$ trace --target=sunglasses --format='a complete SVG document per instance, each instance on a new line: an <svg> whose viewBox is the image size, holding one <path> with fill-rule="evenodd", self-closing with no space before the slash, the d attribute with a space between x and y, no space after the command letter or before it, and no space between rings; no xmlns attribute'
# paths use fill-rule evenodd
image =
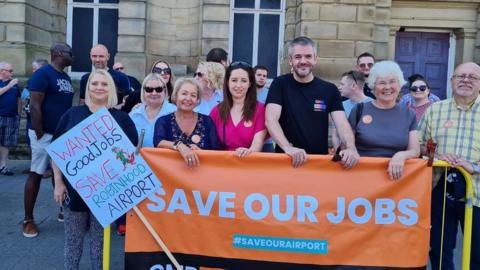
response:
<svg viewBox="0 0 480 270"><path fill-rule="evenodd" d="M422 92L426 91L427 87L426 85L422 85L420 86L412 86L410 87L410 91L415 92L420 92L420 91Z"/></svg>
<svg viewBox="0 0 480 270"><path fill-rule="evenodd" d="M197 77L201 78L205 75L204 74L200 72L196 72L192 75L195 77L199 76Z"/></svg>
<svg viewBox="0 0 480 270"><path fill-rule="evenodd" d="M117 67L119 68L115 68L116 71L124 70L124 67Z"/></svg>
<svg viewBox="0 0 480 270"><path fill-rule="evenodd" d="M163 73L167 74L171 74L171 69L167 67L167 68L154 67L152 71L154 73L159 73L159 74Z"/></svg>
<svg viewBox="0 0 480 270"><path fill-rule="evenodd" d="M243 67L251 68L251 65L249 63L242 61L236 61L232 63L231 62L230 67L234 67L238 66Z"/></svg>
<svg viewBox="0 0 480 270"><path fill-rule="evenodd" d="M13 69L0 69L4 71L8 71L9 73L13 73Z"/></svg>
<svg viewBox="0 0 480 270"><path fill-rule="evenodd" d="M358 67L364 68L368 67L369 68L373 67L374 64L372 63L366 63L368 64L363 63L358 65L360 66Z"/></svg>
<svg viewBox="0 0 480 270"><path fill-rule="evenodd" d="M148 93L152 93L154 91L158 93L162 93L163 92L165 88L163 87L144 87L145 92Z"/></svg>

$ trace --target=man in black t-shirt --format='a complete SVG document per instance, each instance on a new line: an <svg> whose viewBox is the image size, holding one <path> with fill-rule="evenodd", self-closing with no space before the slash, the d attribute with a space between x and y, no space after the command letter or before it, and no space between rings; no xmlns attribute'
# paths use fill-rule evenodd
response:
<svg viewBox="0 0 480 270"><path fill-rule="evenodd" d="M266 124L269 132L276 143L276 152L284 152L292 158L292 166L297 167L303 164L307 159L307 154L328 154L328 117L331 116L346 148L340 152L344 166L349 169L356 164L359 158L354 142L354 136L343 110L341 97L335 85L315 77L312 72L313 67L316 63L316 45L312 40L306 37L298 37L292 41L288 48L289 62L292 68L292 74L288 74L278 77L272 82L266 103Z"/></svg>

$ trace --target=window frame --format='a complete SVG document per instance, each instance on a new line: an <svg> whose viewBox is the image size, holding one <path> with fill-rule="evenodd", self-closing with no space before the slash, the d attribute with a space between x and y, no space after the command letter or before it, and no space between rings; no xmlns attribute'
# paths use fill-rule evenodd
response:
<svg viewBox="0 0 480 270"><path fill-rule="evenodd" d="M100 9L115 9L119 10L119 3L100 3L99 0L95 0L91 3L80 2L76 2L73 0L68 0L67 5L67 26L66 41L69 45L73 46L72 41L73 17L73 8L88 8L93 9L93 35L92 42L91 46L98 43L98 34L99 12ZM86 72L75 72L71 71L71 67L72 66L68 67L68 72L69 76L73 79L80 79Z"/></svg>
<svg viewBox="0 0 480 270"><path fill-rule="evenodd" d="M248 14L254 14L254 19L253 40L252 57L251 62L252 66L256 66L258 58L258 46L259 24L260 15L263 14L279 15L279 33L278 42L277 65L277 76L281 75L281 64L283 56L284 43L285 21L285 14L286 0L280 0L280 9L261 9L260 4L261 0L255 0L255 8L234 8L235 0L230 0L229 40L228 58L231 63L233 55L233 47L234 15L239 13Z"/></svg>

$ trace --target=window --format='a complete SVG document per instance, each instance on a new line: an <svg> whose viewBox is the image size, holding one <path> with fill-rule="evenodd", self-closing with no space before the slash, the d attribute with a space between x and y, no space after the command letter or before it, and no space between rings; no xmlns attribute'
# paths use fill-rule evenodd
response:
<svg viewBox="0 0 480 270"><path fill-rule="evenodd" d="M283 47L284 19L284 14L285 0L231 0L231 7L230 33L229 44L231 61L244 61L252 64L252 66L259 65L266 66L269 70L269 78L273 78L279 75L280 69L280 65L281 51Z"/></svg>
<svg viewBox="0 0 480 270"><path fill-rule="evenodd" d="M114 57L117 52L118 26L118 8L119 0L68 0L67 21L67 43L71 45L75 58L74 62L70 68L70 75L74 78L79 78L86 72L90 72L92 67L89 55L91 47L95 44L102 43L109 49L110 57L108 65L112 67Z"/></svg>

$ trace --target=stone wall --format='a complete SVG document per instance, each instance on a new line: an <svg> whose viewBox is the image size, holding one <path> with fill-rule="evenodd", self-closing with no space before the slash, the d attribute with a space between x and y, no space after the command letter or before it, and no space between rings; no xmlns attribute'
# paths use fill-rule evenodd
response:
<svg viewBox="0 0 480 270"><path fill-rule="evenodd" d="M202 60L211 48L216 47L228 49L230 0L189 0L167 1L143 0L125 0L120 2L119 19L119 49L115 60L121 60L130 68L129 72L141 79L149 70L153 62L159 59L163 59L171 63L182 66L189 72L193 71L200 60Z"/></svg>
<svg viewBox="0 0 480 270"><path fill-rule="evenodd" d="M289 43L296 36L307 36L316 41L318 52L318 64L315 70L315 74L327 79L338 79L341 73L354 68L357 56L364 52L370 52L380 59L386 59L388 55L388 39L391 1L387 0L318 0L300 1L288 0L287 5L285 25L285 43ZM288 68L284 60L283 71L285 72Z"/></svg>
<svg viewBox="0 0 480 270"><path fill-rule="evenodd" d="M28 0L21 0L11 1L7 0L0 3L0 58L13 64L16 76L26 76L30 75L31 63L35 58L45 58L49 59L49 49L52 43L58 41L65 41L66 25L66 1L58 0L46 0L42 1Z"/></svg>

